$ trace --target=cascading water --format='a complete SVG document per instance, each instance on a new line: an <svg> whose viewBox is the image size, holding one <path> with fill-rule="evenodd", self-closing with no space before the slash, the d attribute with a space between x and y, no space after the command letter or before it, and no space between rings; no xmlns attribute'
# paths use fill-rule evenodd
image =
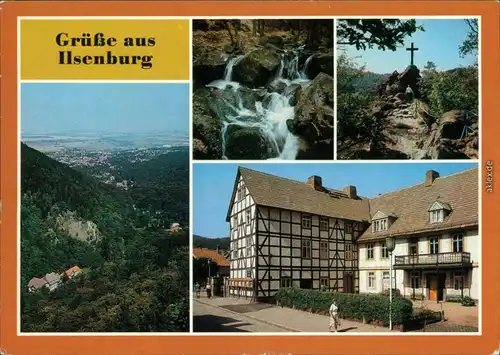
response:
<svg viewBox="0 0 500 355"><path fill-rule="evenodd" d="M280 66L273 81L268 87L272 88L250 103L244 97L245 92L262 92L262 89L254 90L246 88L232 78L233 69L245 56L240 56L229 59L226 66L223 79L213 81L206 86L224 91L224 95L218 94L216 99L221 101L224 108L221 115L223 121L221 134L222 138L222 151L223 159L228 159L231 155L227 148L229 131L233 128L257 130L265 142L266 148L265 155L267 159L284 160L295 160L299 150L299 139L290 132L287 125L287 121L294 118L294 107L290 102L298 86L307 86L310 81L307 75L307 70L313 56L309 56L300 70L299 68L299 52L302 48L284 52Z"/></svg>

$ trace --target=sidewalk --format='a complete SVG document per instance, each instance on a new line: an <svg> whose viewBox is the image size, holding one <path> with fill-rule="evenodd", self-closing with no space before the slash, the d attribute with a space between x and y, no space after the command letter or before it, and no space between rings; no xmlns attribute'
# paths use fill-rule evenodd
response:
<svg viewBox="0 0 500 355"><path fill-rule="evenodd" d="M320 315L298 310L257 303L251 303L249 300L233 298L224 298L216 297L209 299L203 296L199 298L194 298L195 301L203 303L217 307L273 325L297 332L328 332L329 320L329 316ZM380 327L347 320L341 320L341 325L338 332L391 332L386 328Z"/></svg>

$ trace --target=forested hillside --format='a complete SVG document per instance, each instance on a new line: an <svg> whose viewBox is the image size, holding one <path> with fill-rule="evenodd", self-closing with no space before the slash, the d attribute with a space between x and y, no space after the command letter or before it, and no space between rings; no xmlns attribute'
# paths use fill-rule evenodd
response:
<svg viewBox="0 0 500 355"><path fill-rule="evenodd" d="M189 331L189 229L174 233L166 233L162 229L148 228L137 228L135 222L137 218L133 205L137 203L137 196L104 184L48 157L22 143L21 151L21 327L24 332L112 332ZM188 211L189 179L159 176L155 172L153 165L143 167L153 172L144 172L139 168L136 176L147 176L167 191L174 185L173 190L180 190L175 207L183 211ZM47 273L60 274L76 264L84 271L50 293L46 287L32 293L27 292L27 283L34 277L41 278ZM75 226L95 225L100 238L87 240L80 235L84 229L75 232ZM169 166L163 165L163 169L172 171L185 170L188 165L187 154L185 163L180 157L169 162ZM154 196L144 189L145 196ZM156 202L162 197L156 195Z"/></svg>
<svg viewBox="0 0 500 355"><path fill-rule="evenodd" d="M205 248L215 250L216 250L218 246L220 248L218 249L229 250L230 244L230 239L228 238L210 238L202 237L197 235L193 235L193 247L196 248Z"/></svg>

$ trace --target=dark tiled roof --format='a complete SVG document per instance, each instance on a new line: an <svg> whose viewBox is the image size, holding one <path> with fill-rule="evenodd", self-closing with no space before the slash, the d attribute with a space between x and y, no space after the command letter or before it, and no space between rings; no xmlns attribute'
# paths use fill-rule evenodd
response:
<svg viewBox="0 0 500 355"><path fill-rule="evenodd" d="M323 191L316 191L307 183L283 178L240 167L238 171L256 204L295 211L358 221L369 221L379 210L387 215L397 217L387 232L372 233L370 227L360 236L359 241L365 241L383 238L389 235L405 235L414 233L472 226L478 226L478 168L470 169L463 172L435 179L431 186L425 186L424 176L422 176L422 183L403 189L381 195L371 199L362 198L352 199L342 191L323 188ZM442 223L434 224L429 223L429 207L436 201L451 208L451 212Z"/></svg>
<svg viewBox="0 0 500 355"><path fill-rule="evenodd" d="M358 240L364 241L382 238L391 235L395 236L413 233L474 226L478 225L479 200L478 187L478 168L437 178L430 186L425 186L425 182L406 188L378 196L370 200L370 211L373 216L379 210L387 214L392 212L397 218L387 231L372 233L371 228L367 229ZM437 201L451 209L451 213L440 223L430 224L428 208Z"/></svg>
<svg viewBox="0 0 500 355"><path fill-rule="evenodd" d="M245 184L256 204L324 216L341 218L350 220L359 221L369 220L370 217L369 212L368 200L362 199L351 199L342 191L324 188L323 192L314 190L313 187L306 183L280 177L240 167L239 172L244 180Z"/></svg>

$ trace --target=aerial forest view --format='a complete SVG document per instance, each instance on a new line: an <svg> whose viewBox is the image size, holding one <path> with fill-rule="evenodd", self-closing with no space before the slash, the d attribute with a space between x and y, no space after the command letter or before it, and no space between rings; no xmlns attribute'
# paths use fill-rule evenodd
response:
<svg viewBox="0 0 500 355"><path fill-rule="evenodd" d="M193 159L251 159L260 160L333 159L334 146L333 83L333 20L193 20Z"/></svg>
<svg viewBox="0 0 500 355"><path fill-rule="evenodd" d="M162 85L126 84L25 84L22 88L21 189L21 224L20 228L21 260L20 291L21 332L189 332L189 190L188 85L167 90L163 93L174 100L176 95L185 95L186 99L177 103L180 107L172 108L172 102L157 102L156 118L153 107ZM108 108L90 104L100 96L107 97ZM60 97L66 94L66 99L54 106L47 96ZM79 111L70 111L76 101L83 108ZM44 120L36 120L43 111ZM70 112L72 119L62 120ZM142 111L143 119L136 121Z"/></svg>
<svg viewBox="0 0 500 355"><path fill-rule="evenodd" d="M373 19L337 20L337 48L338 52L337 75L337 149L338 159L477 159L479 142L478 129L479 90L478 79L478 41L479 29L477 19L427 19L423 20Z"/></svg>

